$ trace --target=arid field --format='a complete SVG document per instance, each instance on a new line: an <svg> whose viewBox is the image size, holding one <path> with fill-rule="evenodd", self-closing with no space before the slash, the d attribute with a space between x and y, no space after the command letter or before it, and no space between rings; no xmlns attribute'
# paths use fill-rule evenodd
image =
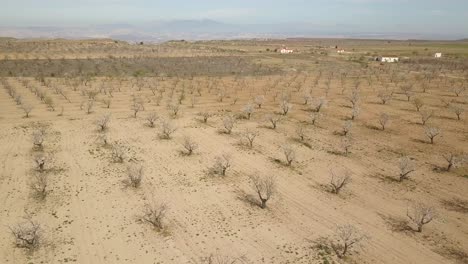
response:
<svg viewBox="0 0 468 264"><path fill-rule="evenodd" d="M324 263L416 263L431 264L468 262L468 42L450 42L309 39L189 42L185 41L137 45L111 40L17 40L4 38L0 43L0 263ZM387 55L399 56L399 63L381 63L372 58ZM294 53L282 55L275 51L285 45ZM435 52L442 52L442 58L434 58Z"/></svg>

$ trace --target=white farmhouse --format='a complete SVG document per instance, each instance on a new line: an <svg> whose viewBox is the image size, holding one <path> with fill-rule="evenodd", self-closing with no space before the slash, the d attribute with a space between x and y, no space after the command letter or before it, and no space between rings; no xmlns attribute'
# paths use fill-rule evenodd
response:
<svg viewBox="0 0 468 264"><path fill-rule="evenodd" d="M342 54L345 53L345 50L343 49L337 51L338 54Z"/></svg>
<svg viewBox="0 0 468 264"><path fill-rule="evenodd" d="M442 53L435 53L434 56L434 58L441 58L442 57Z"/></svg>
<svg viewBox="0 0 468 264"><path fill-rule="evenodd" d="M384 57L380 57L379 60L379 61L384 62L394 63L395 62L399 62L399 57L393 56L382 56Z"/></svg>
<svg viewBox="0 0 468 264"><path fill-rule="evenodd" d="M289 54L295 52L293 50L286 48L282 48L280 51L281 54Z"/></svg>

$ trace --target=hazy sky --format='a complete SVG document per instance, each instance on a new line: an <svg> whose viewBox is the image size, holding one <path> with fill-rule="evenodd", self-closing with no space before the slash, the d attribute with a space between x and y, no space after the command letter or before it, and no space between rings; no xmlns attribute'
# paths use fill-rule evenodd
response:
<svg viewBox="0 0 468 264"><path fill-rule="evenodd" d="M122 23L138 23L155 20L166 19L211 19L231 23L266 23L306 22L319 26L365 31L394 32L438 32L468 36L468 0L288 0L232 0L228 1L218 0L115 0L0 0L0 26L61 25L80 25Z"/></svg>

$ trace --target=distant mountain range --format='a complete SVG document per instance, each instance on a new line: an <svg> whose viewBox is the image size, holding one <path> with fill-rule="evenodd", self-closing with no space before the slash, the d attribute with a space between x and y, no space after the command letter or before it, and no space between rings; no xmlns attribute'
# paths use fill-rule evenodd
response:
<svg viewBox="0 0 468 264"><path fill-rule="evenodd" d="M97 25L85 27L36 26L24 27L0 27L0 37L31 38L60 38L75 39L98 38L109 38L133 42L135 41L156 42L179 39L192 40L227 39L266 38L291 38L304 37L347 38L386 39L418 39L451 40L460 39L460 37L450 35L434 34L385 33L361 32L352 26L342 25L327 26L304 23L258 24L243 25L223 23L215 20L204 19L202 20L159 20L137 25L125 24L115 24Z"/></svg>

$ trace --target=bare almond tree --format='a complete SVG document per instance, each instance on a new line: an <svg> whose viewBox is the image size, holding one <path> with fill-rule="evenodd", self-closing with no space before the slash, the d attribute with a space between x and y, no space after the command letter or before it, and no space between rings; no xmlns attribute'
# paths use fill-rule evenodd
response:
<svg viewBox="0 0 468 264"><path fill-rule="evenodd" d="M393 96L393 92L388 92L390 91L382 90L384 91L380 91L377 96L378 96L379 100L380 98L381 103L385 105L386 104L391 100Z"/></svg>
<svg viewBox="0 0 468 264"><path fill-rule="evenodd" d="M182 144L186 151L186 155L192 155L195 150L198 149L198 145L191 137L187 136L185 136Z"/></svg>
<svg viewBox="0 0 468 264"><path fill-rule="evenodd" d="M285 157L287 166L291 166L293 161L296 159L296 152L293 148L292 146L288 145L283 145L281 148Z"/></svg>
<svg viewBox="0 0 468 264"><path fill-rule="evenodd" d="M22 104L22 106L21 107L25 114L25 117L28 118L29 118L29 116L31 112L33 109L33 107L29 104Z"/></svg>
<svg viewBox="0 0 468 264"><path fill-rule="evenodd" d="M202 119L203 123L207 123L208 119L214 115L213 113L209 112L201 112L198 114Z"/></svg>
<svg viewBox="0 0 468 264"><path fill-rule="evenodd" d="M112 101L111 98L106 98L102 100L102 101L106 107L107 108L109 109L111 105Z"/></svg>
<svg viewBox="0 0 468 264"><path fill-rule="evenodd" d="M349 135L350 132L353 125L352 121L350 120L349 120L345 122L342 128L342 135L345 136Z"/></svg>
<svg viewBox="0 0 468 264"><path fill-rule="evenodd" d="M358 229L351 225L344 225L342 226L338 226L335 232L334 240L331 244L332 249L334 250L336 254L339 258L343 258L347 255L352 251L358 249L361 245L361 244L367 237L361 233Z"/></svg>
<svg viewBox="0 0 468 264"><path fill-rule="evenodd" d="M49 192L48 187L48 179L47 174L43 173L35 174L35 178L31 185L31 189L33 190L34 194L34 196L41 200L44 200Z"/></svg>
<svg viewBox="0 0 468 264"><path fill-rule="evenodd" d="M385 129L390 119L389 115L386 113L381 113L379 116L379 120L378 120L382 130L386 130Z"/></svg>
<svg viewBox="0 0 468 264"><path fill-rule="evenodd" d="M459 97L466 89L466 87L462 86L458 86L453 88L452 87L452 92L457 96L455 97Z"/></svg>
<svg viewBox="0 0 468 264"><path fill-rule="evenodd" d="M147 123L148 121L148 126L152 128L155 126L155 123L158 119L159 118L156 112L151 112L151 114L150 112L146 118Z"/></svg>
<svg viewBox="0 0 468 264"><path fill-rule="evenodd" d="M126 151L123 146L117 145L113 145L112 150L112 159L116 162L122 163L125 159L127 156Z"/></svg>
<svg viewBox="0 0 468 264"><path fill-rule="evenodd" d="M168 120L162 120L160 126L160 137L163 139L170 139L172 135L177 129L177 128L173 123Z"/></svg>
<svg viewBox="0 0 468 264"><path fill-rule="evenodd" d="M36 167L39 171L43 172L45 170L45 166L47 159L45 155L43 154L38 154L34 156L34 161L36 165Z"/></svg>
<svg viewBox="0 0 468 264"><path fill-rule="evenodd" d="M407 216L409 219L410 223L414 224L416 226L416 230L414 231L421 232L422 232L422 230L423 226L429 223L436 217L436 213L434 209L434 208L426 206L425 204L421 203L415 203L409 208L407 208Z"/></svg>
<svg viewBox="0 0 468 264"><path fill-rule="evenodd" d="M10 226L9 229L15 240L15 245L20 248L25 248L29 250L33 250L39 247L42 240L42 230L41 226L38 222L31 220L33 219L29 216L25 218L25 221L14 226Z"/></svg>
<svg viewBox="0 0 468 264"><path fill-rule="evenodd" d="M359 106L358 105L354 105L356 106L353 106L351 114L351 118L349 119L354 120L359 116L359 115L361 111Z"/></svg>
<svg viewBox="0 0 468 264"><path fill-rule="evenodd" d="M251 117L254 112L255 111L254 106L252 103L248 103L248 104L244 106L243 111L244 114L246 118L250 120Z"/></svg>
<svg viewBox="0 0 468 264"><path fill-rule="evenodd" d="M223 124L225 131L226 134L231 134L232 130L233 129L236 122L235 118L233 116L229 115L226 115L223 120Z"/></svg>
<svg viewBox="0 0 468 264"><path fill-rule="evenodd" d="M341 140L341 147L343 151L343 152L344 155L348 155L350 153L350 149L352 145L351 138L349 137L343 137Z"/></svg>
<svg viewBox="0 0 468 264"><path fill-rule="evenodd" d="M311 112L309 116L311 124L314 125L316 124L318 120L320 120L323 115L322 113L315 112Z"/></svg>
<svg viewBox="0 0 468 264"><path fill-rule="evenodd" d="M153 203L145 205L142 218L141 219L145 222L151 224L151 225L155 230L160 231L164 229L164 221L166 217L169 208L166 203L162 202L163 203L154 203L153 201Z"/></svg>
<svg viewBox="0 0 468 264"><path fill-rule="evenodd" d="M306 136L307 132L306 128L303 126L298 126L300 127L296 128L296 134L299 140L302 142L304 141Z"/></svg>
<svg viewBox="0 0 468 264"><path fill-rule="evenodd" d="M261 95L257 96L256 96L254 100L254 102L257 106L258 108L262 108L263 103L264 105L265 100L265 96Z"/></svg>
<svg viewBox="0 0 468 264"><path fill-rule="evenodd" d="M171 113L173 117L177 117L178 114L180 110L180 104L176 103L170 103L167 107L168 109Z"/></svg>
<svg viewBox="0 0 468 264"><path fill-rule="evenodd" d="M281 120L281 117L278 115L273 114L269 114L267 115L266 115L265 119L269 122L271 123L272 127L272 129L276 129L277 127L278 122L282 121Z"/></svg>
<svg viewBox="0 0 468 264"><path fill-rule="evenodd" d="M276 181L274 177L273 176L261 177L257 175L256 175L249 177L252 181L254 190L257 194L260 201L259 205L261 209L265 209L267 205L268 200L275 194L276 190Z"/></svg>
<svg viewBox="0 0 468 264"><path fill-rule="evenodd" d="M428 121L433 115L434 114L433 111L420 111L419 114L420 112L421 124L424 125L428 122Z"/></svg>
<svg viewBox="0 0 468 264"><path fill-rule="evenodd" d="M38 129L34 131L32 135L33 145L37 148L42 149L44 140L45 140L45 129Z"/></svg>
<svg viewBox="0 0 468 264"><path fill-rule="evenodd" d="M293 105L286 100L282 100L280 103L280 108L282 116L283 115L287 115L290 110L291 110L292 106Z"/></svg>
<svg viewBox="0 0 468 264"><path fill-rule="evenodd" d="M456 168L462 164L465 160L464 156L462 154L458 154L453 152L450 152L442 155L443 157L447 162L447 164L446 171L450 171L452 168Z"/></svg>
<svg viewBox="0 0 468 264"><path fill-rule="evenodd" d="M250 129L248 129L243 133L242 134L242 138L246 140L249 147L251 148L253 147L253 143L255 139L259 134L258 132Z"/></svg>
<svg viewBox="0 0 468 264"><path fill-rule="evenodd" d="M415 106L417 111L419 112L420 110L424 105L424 101L420 98L415 98L413 101L413 105Z"/></svg>
<svg viewBox="0 0 468 264"><path fill-rule="evenodd" d="M144 106L141 102L134 100L131 106L131 110L133 111L133 117L136 118L138 113L139 112L144 110Z"/></svg>
<svg viewBox="0 0 468 264"><path fill-rule="evenodd" d="M404 156L399 159L399 169L400 171L399 176L399 180L400 182L404 180L409 178L409 174L415 171L415 166L411 159L407 156Z"/></svg>
<svg viewBox="0 0 468 264"><path fill-rule="evenodd" d="M352 108L356 107L360 101L361 98L360 93L358 89L353 89L350 95L349 95L347 99L351 104Z"/></svg>
<svg viewBox="0 0 468 264"><path fill-rule="evenodd" d="M317 113L321 112L322 108L323 110L325 106L326 106L328 102L324 97L320 97L320 98L311 101L311 107L312 111L313 111Z"/></svg>
<svg viewBox="0 0 468 264"><path fill-rule="evenodd" d="M138 188L141 184L142 178L143 180L143 175L144 169L142 165L140 164L130 164L127 168L127 177L128 179L127 184L132 187L134 188Z"/></svg>
<svg viewBox="0 0 468 264"><path fill-rule="evenodd" d="M231 155L225 153L221 155L216 157L215 159L215 163L213 168L215 172L222 176L225 176L227 171L231 166L232 160Z"/></svg>
<svg viewBox="0 0 468 264"><path fill-rule="evenodd" d="M105 131L108 127L111 117L111 115L109 114L105 114L101 116L95 121L95 122L98 127L100 131Z"/></svg>
<svg viewBox="0 0 468 264"><path fill-rule="evenodd" d="M94 106L94 100L89 100L85 103L84 104L85 110L87 114L91 114L92 112L92 110Z"/></svg>
<svg viewBox="0 0 468 264"><path fill-rule="evenodd" d="M337 194L341 191L341 189L351 182L351 173L348 169L344 169L344 170L340 172L336 172L335 170L331 169L330 172L331 177L329 185L332 193Z"/></svg>
<svg viewBox="0 0 468 264"><path fill-rule="evenodd" d="M434 127L425 127L424 131L426 136L430 139L430 143L433 144L434 144L434 138L441 134L442 131L438 128Z"/></svg>
<svg viewBox="0 0 468 264"><path fill-rule="evenodd" d="M451 104L449 107L452 112L456 115L458 120L461 120L461 116L464 112L464 108L461 105Z"/></svg>

